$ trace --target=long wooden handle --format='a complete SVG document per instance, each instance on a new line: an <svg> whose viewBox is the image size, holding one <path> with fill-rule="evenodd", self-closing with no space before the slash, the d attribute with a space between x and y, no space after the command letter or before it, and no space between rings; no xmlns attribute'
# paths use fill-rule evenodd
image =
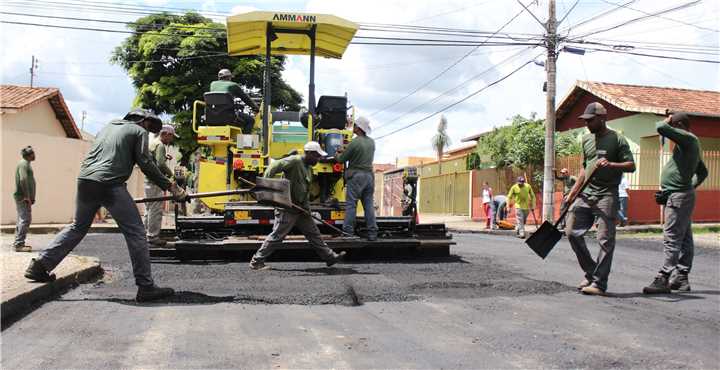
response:
<svg viewBox="0 0 720 370"><path fill-rule="evenodd" d="M597 168L598 167L594 166L586 177L585 175L585 179L581 187L577 193L571 198L569 198L565 204L565 208L562 210L560 215L556 222L555 221L554 227L557 228L560 223L565 217L569 210L572 204L588 185L591 179L594 175Z"/></svg>
<svg viewBox="0 0 720 370"><path fill-rule="evenodd" d="M253 189L239 189L237 190L223 191L211 192L188 194L186 198L190 199L208 197L222 196L231 195L235 195L247 193L253 191ZM175 198L172 194L167 196L156 197L142 198L134 199L134 203L142 203L164 201L170 200L174 200Z"/></svg>
<svg viewBox="0 0 720 370"><path fill-rule="evenodd" d="M334 230L344 235L353 237L356 236L348 233L347 233L333 225L322 219L313 215L311 212L305 209L294 204L292 204L292 208L301 212L322 223Z"/></svg>

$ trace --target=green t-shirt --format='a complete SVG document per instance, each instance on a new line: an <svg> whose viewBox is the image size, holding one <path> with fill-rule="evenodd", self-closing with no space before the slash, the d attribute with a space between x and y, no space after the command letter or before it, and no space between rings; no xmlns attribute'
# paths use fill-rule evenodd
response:
<svg viewBox="0 0 720 370"><path fill-rule="evenodd" d="M17 165L15 175L15 191L13 195L16 201L20 201L24 199L30 199L33 204L36 196L36 184L33 170L29 161L23 158Z"/></svg>
<svg viewBox="0 0 720 370"><path fill-rule="evenodd" d="M244 91L240 85L232 81L226 80L219 80L211 82L210 88L210 92L220 92L229 93L235 97L240 99L246 104L252 108L256 110L258 109L256 105Z"/></svg>
<svg viewBox="0 0 720 370"><path fill-rule="evenodd" d="M558 176L555 178L563 183L563 195L568 195L577 181L577 178L574 176L566 176L564 177Z"/></svg>
<svg viewBox="0 0 720 370"><path fill-rule="evenodd" d="M672 156L672 159L665 164L661 173L661 189L666 191L677 192L681 192L690 190L698 186L705 180L708 175L708 171L700 155L701 150L698 138L693 134L685 130L675 128L664 122L657 122L656 127L658 133L676 143Z"/></svg>
<svg viewBox="0 0 720 370"><path fill-rule="evenodd" d="M350 143L344 152L337 156L337 161L342 163L349 162L348 171L372 171L373 169L372 162L373 164L375 149L375 144L373 139L367 136L356 136Z"/></svg>
<svg viewBox="0 0 720 370"><path fill-rule="evenodd" d="M309 191L312 178L312 168L304 162L302 155L294 155L282 159L276 160L269 166L264 175L266 177L273 177L281 172L290 183L291 200L294 204L309 210Z"/></svg>
<svg viewBox="0 0 720 370"><path fill-rule="evenodd" d="M150 154L161 173L167 177L172 179L174 175L173 171L167 166L167 153L165 145L163 145L158 136L150 141L149 148ZM146 182L151 182L147 176L145 179Z"/></svg>
<svg viewBox="0 0 720 370"><path fill-rule="evenodd" d="M524 186L520 187L519 184L514 184L510 189L507 195L507 202L515 202L517 208L526 210L531 208L534 209L535 201L535 195L530 185L526 183Z"/></svg>
<svg viewBox="0 0 720 370"><path fill-rule="evenodd" d="M598 137L593 133L584 135L582 140L583 150L583 163L586 173L595 166L596 161L600 158L605 158L610 162L622 163L623 162L635 162L627 141L625 137L613 130L608 129L605 135ZM619 169L605 167L596 169L593 177L583 192L585 194L593 196L614 195L618 195L618 186L622 180L623 171Z"/></svg>
<svg viewBox="0 0 720 370"><path fill-rule="evenodd" d="M106 125L98 134L88 154L82 164L78 178L108 184L121 184L126 182L132 173L133 167L137 164L150 181L164 190L170 189L171 181L161 173L150 153L148 147L148 132L142 127L130 121L116 120Z"/></svg>

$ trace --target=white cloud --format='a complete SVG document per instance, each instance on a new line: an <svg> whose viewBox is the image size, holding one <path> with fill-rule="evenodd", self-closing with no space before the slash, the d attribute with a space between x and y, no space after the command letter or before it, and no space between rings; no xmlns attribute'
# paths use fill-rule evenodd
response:
<svg viewBox="0 0 720 370"><path fill-rule="evenodd" d="M77 122L85 109L92 126L124 114L134 99L134 91L127 78L112 78L126 74L121 68L106 63L112 50L127 35L2 25L0 71L3 83L27 84L30 58L34 53L40 60L39 81L40 85L60 87ZM407 47L351 45L341 61L318 58L316 68L316 96L348 94L360 114L369 115L405 95L445 69L471 49L454 47ZM433 1L374 0L358 1L311 0L277 3L253 2L235 6L228 12L235 14L270 8L333 14L358 22L409 24L494 31L519 11L520 7L515 1ZM720 76L717 65L659 59L599 52L588 52L583 56L561 53L558 63L558 104L577 79L720 90ZM482 47L443 76L417 93L385 111L370 117L376 137L408 124L462 98L496 80L544 50L540 48L526 53L505 64L497 65L520 48L514 47ZM447 111L448 131L456 147L462 138L505 123L515 114L529 115L533 111L544 117L545 96L541 89L546 75L541 67L530 65L508 79ZM701 44L720 47L717 33L683 25L675 21L653 17L592 37L597 40L632 40L691 45ZM378 142L377 161L392 162L397 156L416 155L433 155L430 143L439 115ZM664 16L683 21L702 27L717 28L720 2L703 2L696 6ZM283 78L307 98L309 57L289 57ZM622 10L572 30L569 35L578 35L611 26L643 14L631 10ZM214 0L182 1L150 0L144 4L214 11L228 11L228 2ZM613 7L601 2L581 2L560 28L577 23ZM540 34L543 30L529 14L522 14L506 28L505 32ZM632 7L648 12L671 7L663 2L637 0ZM547 1L529 8L541 19L547 18ZM561 16L574 1L559 0L558 12ZM56 14L92 18L104 18L97 14L75 14L68 11ZM464 82L463 87L433 102L438 95ZM458 37L405 34L400 37L454 38ZM668 54L660 50L635 50L646 53ZM476 79L469 80L490 67L497 67ZM699 56L707 59L718 58L716 54ZM8 20L29 20L7 15ZM365 30L358 35L374 35ZM134 20L129 16L117 20ZM385 32L374 36L391 36Z"/></svg>

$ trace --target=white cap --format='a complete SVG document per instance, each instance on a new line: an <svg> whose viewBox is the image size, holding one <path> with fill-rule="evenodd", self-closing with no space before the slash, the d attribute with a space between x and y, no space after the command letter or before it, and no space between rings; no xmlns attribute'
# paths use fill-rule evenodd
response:
<svg viewBox="0 0 720 370"><path fill-rule="evenodd" d="M304 145L304 151L306 152L313 151L311 152L316 152L322 156L327 156L326 152L322 150L319 143L315 141L310 141Z"/></svg>
<svg viewBox="0 0 720 370"><path fill-rule="evenodd" d="M355 121L355 125L361 129L366 135L371 133L370 123L368 119L363 116L359 116Z"/></svg>
<svg viewBox="0 0 720 370"><path fill-rule="evenodd" d="M180 136L176 134L174 126L168 124L164 124L161 129L160 132L161 133L169 133L173 135L174 137L179 138Z"/></svg>

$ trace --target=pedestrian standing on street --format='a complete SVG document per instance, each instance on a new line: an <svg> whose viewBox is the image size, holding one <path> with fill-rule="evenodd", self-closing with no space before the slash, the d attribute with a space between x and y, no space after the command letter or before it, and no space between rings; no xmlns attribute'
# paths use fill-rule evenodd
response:
<svg viewBox="0 0 720 370"><path fill-rule="evenodd" d="M129 252L136 284L138 288L136 301L150 301L174 295L173 289L156 287L152 277L148 245L142 220L137 207L126 187L126 183L136 163L145 175L163 190L170 190L177 201L184 201L188 195L162 174L151 157L148 148L148 131L155 133L160 131L162 123L156 115L144 109L135 109L127 114L124 119L112 121L101 130L81 166L78 178L75 217L73 223L62 230L40 255L38 259L33 259L25 273L26 278L40 282L47 282L55 280L55 275L49 273L76 247L89 231L94 215L101 206L106 208L115 220L126 241Z"/></svg>
<svg viewBox="0 0 720 370"><path fill-rule="evenodd" d="M484 182L482 190L482 204L484 213L486 216L486 223L485 228L488 229L494 227L494 222L491 222L493 215L493 196L492 189L488 182Z"/></svg>
<svg viewBox="0 0 720 370"><path fill-rule="evenodd" d="M567 196L577 181L577 178L574 176L570 176L568 168L562 168L559 175L555 174L555 179L561 181L563 185L563 199L561 202L560 209L563 210L567 206L566 202ZM561 229L565 229L565 219L564 217L559 226Z"/></svg>
<svg viewBox="0 0 720 370"><path fill-rule="evenodd" d="M35 202L36 192L36 183L34 177L34 173L30 162L35 161L35 152L31 146L27 146L21 150L22 159L17 165L15 173L15 191L13 195L16 204L17 214L17 219L14 245L15 251L20 252L28 252L32 251L32 247L25 244L27 235L32 219L32 206Z"/></svg>
<svg viewBox="0 0 720 370"><path fill-rule="evenodd" d="M624 175L618 187L619 207L618 216L620 220L620 226L623 227L628 224L628 203L629 197L628 192L629 184L627 179Z"/></svg>
<svg viewBox="0 0 720 370"><path fill-rule="evenodd" d="M270 255L280 246L288 233L295 227L303 234L316 252L326 263L328 267L333 265L341 260L346 252L336 253L322 240L320 232L312 217L308 214L294 209L287 209L275 208L275 218L272 231L265 239L261 246L252 258L249 265L252 270L266 270L271 268L264 263ZM327 155L317 142L312 141L305 144L303 155L292 155L275 161L269 166L264 175L266 177L273 177L281 172L290 183L291 199L294 204L310 213L309 193L312 176L312 168L322 156Z"/></svg>
<svg viewBox="0 0 720 370"><path fill-rule="evenodd" d="M661 173L661 190L658 202L664 206L664 252L665 256L663 265L652 283L643 289L643 293L650 294L670 293L671 290L690 291L689 276L692 266L694 254L694 242L692 232L692 215L695 204L695 190L708 177L708 171L701 157L701 150L698 138L689 131L690 127L689 116L685 113L674 113L663 121L656 124L657 132L664 138L670 139L674 144L672 159L665 164ZM671 279L671 275L674 271L676 275Z"/></svg>
<svg viewBox="0 0 720 370"><path fill-rule="evenodd" d="M167 162L169 158L166 146L172 144L175 137L178 137L173 126L165 123L162 127L158 135L150 141L149 146L150 154L160 172L170 180L174 178L174 173L168 166ZM153 245L160 246L165 245L165 241L160 239L160 234L162 226L163 213L165 202L162 201L158 202L150 202L146 203L145 222L145 226L147 230L147 242ZM145 193L146 197L160 197L164 195L164 190L153 182L148 175L145 178Z"/></svg>
<svg viewBox="0 0 720 370"><path fill-rule="evenodd" d="M374 179L373 164L375 149L375 144L373 139L367 136L371 131L369 120L361 116L355 122L353 131L355 136L345 150L339 149L340 154L336 156L336 161L340 163L348 162L346 173L346 200L345 215L343 225L343 231L348 234L355 234L355 224L358 199L362 203L367 231L367 239L374 242L377 238L377 228L374 206Z"/></svg>
<svg viewBox="0 0 720 370"><path fill-rule="evenodd" d="M515 206L516 214L516 235L520 238L525 238L525 223L530 212L534 212L534 207L536 200L535 195L530 185L525 183L527 182L523 176L519 176L516 183L511 187L507 195L507 200L510 207Z"/></svg>
<svg viewBox="0 0 720 370"><path fill-rule="evenodd" d="M634 172L636 167L633 157L626 139L620 134L606 126L607 111L599 102L588 104L584 112L579 118L583 120L590 133L583 136L582 142L583 152L583 165L575 185L567 198L573 198L578 194L587 175L594 167L595 170L588 184L571 206L565 231L572 247L585 274L585 278L578 287L583 294L605 295L615 246L615 223L618 207L618 187L624 172ZM585 243L584 235L592 226L597 218L597 239L600 246L597 258L594 261Z"/></svg>

